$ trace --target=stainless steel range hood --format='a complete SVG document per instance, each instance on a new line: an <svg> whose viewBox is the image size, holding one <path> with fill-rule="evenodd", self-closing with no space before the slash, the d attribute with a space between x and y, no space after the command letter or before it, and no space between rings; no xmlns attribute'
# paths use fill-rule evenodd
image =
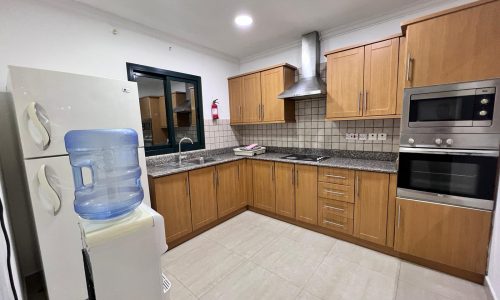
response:
<svg viewBox="0 0 500 300"><path fill-rule="evenodd" d="M309 98L322 97L326 96L326 85L320 77L320 73L319 69L320 63L320 49L319 36L318 32L315 31L302 36L302 72L299 80L279 95L277 98L291 100L300 100Z"/></svg>

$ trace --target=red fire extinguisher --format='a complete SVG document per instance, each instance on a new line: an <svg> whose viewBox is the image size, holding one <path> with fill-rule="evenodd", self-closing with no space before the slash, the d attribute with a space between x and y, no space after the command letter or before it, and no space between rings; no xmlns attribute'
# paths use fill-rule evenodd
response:
<svg viewBox="0 0 500 300"><path fill-rule="evenodd" d="M214 99L216 100L213 100L211 108L212 119L214 120L219 119L218 110L218 105L217 103L218 99Z"/></svg>

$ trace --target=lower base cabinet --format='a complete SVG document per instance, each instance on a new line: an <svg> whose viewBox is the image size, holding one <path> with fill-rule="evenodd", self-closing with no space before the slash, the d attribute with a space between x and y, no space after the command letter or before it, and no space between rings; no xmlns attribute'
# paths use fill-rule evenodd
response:
<svg viewBox="0 0 500 300"><path fill-rule="evenodd" d="M253 205L257 208L265 210L269 212L275 213L276 211L275 179L275 166L274 162L266 161L261 161L255 160L252 165L253 187Z"/></svg>
<svg viewBox="0 0 500 300"><path fill-rule="evenodd" d="M434 203L396 198L395 250L399 252L480 274L485 274L486 270L488 249L489 244L492 212Z"/></svg>
<svg viewBox="0 0 500 300"><path fill-rule="evenodd" d="M209 167L201 169L189 171L189 179L190 193L191 209L193 230L196 230L212 222L217 220L218 216L217 206L216 183L216 167Z"/></svg>
<svg viewBox="0 0 500 300"><path fill-rule="evenodd" d="M152 204L153 208L164 217L165 230L167 243L177 239L192 232L191 213L191 209L188 173L184 172L178 174L157 178L152 181L154 182Z"/></svg>
<svg viewBox="0 0 500 300"><path fill-rule="evenodd" d="M295 169L294 164L276 162L275 165L276 189L276 213L282 216L291 218L295 218L295 194L294 190L295 182Z"/></svg>
<svg viewBox="0 0 500 300"><path fill-rule="evenodd" d="M219 217L225 216L233 212L242 207L246 206L246 201L241 200L245 198L244 191L244 181L241 173L243 168L240 164L244 161L237 161L228 163L217 165L216 170L217 201L218 213Z"/></svg>
<svg viewBox="0 0 500 300"><path fill-rule="evenodd" d="M297 220L311 224L318 225L318 198L317 200L318 192L317 186L318 176L318 169L316 166L300 165L298 163L295 167L295 183L296 219Z"/></svg>

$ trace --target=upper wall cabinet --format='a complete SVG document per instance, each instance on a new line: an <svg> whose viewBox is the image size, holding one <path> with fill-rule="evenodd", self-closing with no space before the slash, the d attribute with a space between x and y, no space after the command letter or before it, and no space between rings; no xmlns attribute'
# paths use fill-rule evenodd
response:
<svg viewBox="0 0 500 300"><path fill-rule="evenodd" d="M294 83L296 68L288 64L284 64L265 69L232 77L228 79L230 110L230 121L232 125L241 124L274 123L281 123L295 120L295 107L294 102L286 100L278 99L277 96L287 88Z"/></svg>
<svg viewBox="0 0 500 300"><path fill-rule="evenodd" d="M396 118L400 116L397 103L398 69L399 47L399 37L341 51L335 51L327 53L327 92L326 119L356 119L387 118Z"/></svg>
<svg viewBox="0 0 500 300"><path fill-rule="evenodd" d="M407 22L402 25L403 32L406 32L407 48L405 62L406 66L405 87L416 87L457 82L481 80L500 77L500 60L498 56L500 52L500 1L479 1L466 5Z"/></svg>

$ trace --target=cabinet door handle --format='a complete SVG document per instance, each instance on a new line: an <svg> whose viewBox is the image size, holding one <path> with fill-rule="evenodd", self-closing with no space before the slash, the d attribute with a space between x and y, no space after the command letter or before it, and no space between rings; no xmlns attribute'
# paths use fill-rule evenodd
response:
<svg viewBox="0 0 500 300"><path fill-rule="evenodd" d="M412 81L412 71L413 59L411 58L411 54L408 54L407 62L406 67L406 80L408 81Z"/></svg>
<svg viewBox="0 0 500 300"><path fill-rule="evenodd" d="M325 208L339 211L345 211L345 209L339 208L332 206L328 205L324 205Z"/></svg>
<svg viewBox="0 0 500 300"><path fill-rule="evenodd" d="M326 174L323 176L328 177L340 179L346 179L346 177L338 175L334 175Z"/></svg>
<svg viewBox="0 0 500 300"><path fill-rule="evenodd" d="M366 114L367 108L367 100L368 92L366 89L365 92L363 99L363 110L364 114Z"/></svg>
<svg viewBox="0 0 500 300"><path fill-rule="evenodd" d="M293 166L291 169L291 181L293 187L295 184L295 174Z"/></svg>
<svg viewBox="0 0 500 300"><path fill-rule="evenodd" d="M242 107L240 104L239 109L239 116L241 122L242 116Z"/></svg>
<svg viewBox="0 0 500 300"><path fill-rule="evenodd" d="M346 193L334 191L332 190L324 189L324 192L327 193L338 195L343 195Z"/></svg>
<svg viewBox="0 0 500 300"><path fill-rule="evenodd" d="M260 120L260 103L257 108L258 120Z"/></svg>
<svg viewBox="0 0 500 300"><path fill-rule="evenodd" d="M361 104L362 92L360 92L358 96L358 112L360 115L361 111Z"/></svg>
<svg viewBox="0 0 500 300"><path fill-rule="evenodd" d="M216 170L216 185L219 186L219 173L217 169Z"/></svg>
<svg viewBox="0 0 500 300"><path fill-rule="evenodd" d="M264 104L262 104L262 120L264 120L265 111L264 108Z"/></svg>
<svg viewBox="0 0 500 300"><path fill-rule="evenodd" d="M216 186L216 171L214 167L213 176L213 184L215 188Z"/></svg>
<svg viewBox="0 0 500 300"><path fill-rule="evenodd" d="M189 185L188 178L187 175L185 179L186 190L186 194L189 198Z"/></svg>
<svg viewBox="0 0 500 300"><path fill-rule="evenodd" d="M342 227L342 228L346 226L344 225L339 223L333 222L326 220L324 220L323 223L336 226L338 227Z"/></svg>
<svg viewBox="0 0 500 300"><path fill-rule="evenodd" d="M274 183L275 180L275 167L274 162L271 168L272 172L272 179Z"/></svg>
<svg viewBox="0 0 500 300"><path fill-rule="evenodd" d="M297 168L296 173L296 184L298 188L299 185L299 171Z"/></svg>
<svg viewBox="0 0 500 300"><path fill-rule="evenodd" d="M401 227L400 226L401 212L401 206L399 203L398 208L398 213L397 228Z"/></svg>
<svg viewBox="0 0 500 300"><path fill-rule="evenodd" d="M357 174L356 176L356 180L355 184L356 192L357 197L359 197L359 178Z"/></svg>

